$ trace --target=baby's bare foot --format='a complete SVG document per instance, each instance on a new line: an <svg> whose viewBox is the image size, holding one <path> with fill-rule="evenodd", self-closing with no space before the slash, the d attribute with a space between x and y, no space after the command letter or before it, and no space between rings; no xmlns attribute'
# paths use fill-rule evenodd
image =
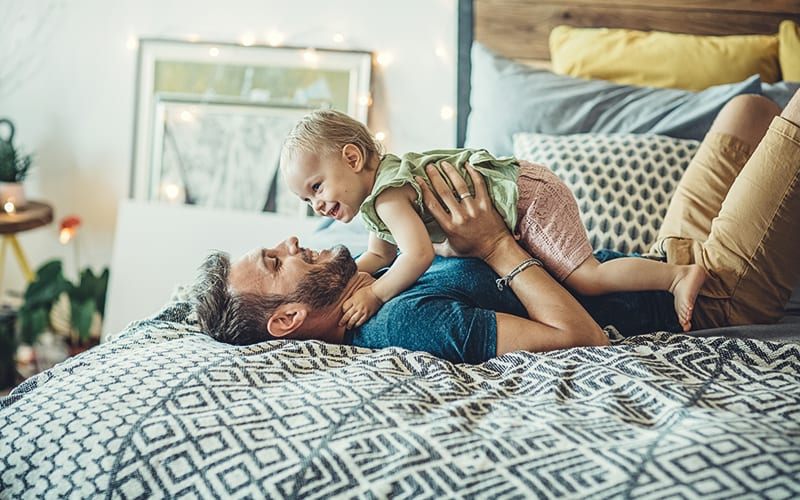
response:
<svg viewBox="0 0 800 500"><path fill-rule="evenodd" d="M694 264L681 266L670 290L674 296L674 305L677 316L684 332L691 330L691 322L695 301L699 291L707 277L705 270L699 265Z"/></svg>

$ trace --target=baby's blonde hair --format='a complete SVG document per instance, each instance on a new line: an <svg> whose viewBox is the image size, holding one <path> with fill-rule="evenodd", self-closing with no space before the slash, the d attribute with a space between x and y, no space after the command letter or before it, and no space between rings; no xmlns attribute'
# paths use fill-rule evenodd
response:
<svg viewBox="0 0 800 500"><path fill-rule="evenodd" d="M312 112L301 119L289 133L284 141L281 152L281 164L293 158L299 153L315 153L322 157L332 154L339 154L346 144L353 144L360 149L367 166L371 165L372 158L379 157L383 154L383 147L372 135L365 125L346 114L335 110L327 109L320 109Z"/></svg>

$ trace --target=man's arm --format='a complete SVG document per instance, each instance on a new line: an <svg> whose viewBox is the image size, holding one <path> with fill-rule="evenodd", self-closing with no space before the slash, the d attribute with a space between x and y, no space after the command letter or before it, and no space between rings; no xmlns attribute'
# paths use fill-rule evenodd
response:
<svg viewBox="0 0 800 500"><path fill-rule="evenodd" d="M530 266L512 279L509 285L526 309L529 319L497 312L497 355L517 350L540 351L579 346L609 345L608 338L600 327L577 301L540 266ZM475 197L458 200L437 170L429 165L426 170L433 186L443 203L443 207L424 182L418 182L422 189L425 206L440 225L447 236L451 250L459 255L482 258L499 276L506 276L520 264L531 257L516 241L493 206L482 176L468 165L467 167L475 188ZM469 192L466 183L450 165L443 163L443 168L457 193Z"/></svg>

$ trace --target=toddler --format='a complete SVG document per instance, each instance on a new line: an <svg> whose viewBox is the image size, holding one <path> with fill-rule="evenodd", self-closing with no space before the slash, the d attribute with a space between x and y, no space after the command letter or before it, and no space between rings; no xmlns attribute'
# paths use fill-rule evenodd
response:
<svg viewBox="0 0 800 500"><path fill-rule="evenodd" d="M484 150L442 150L407 154L402 157L382 153L382 148L364 125L346 114L332 110L316 110L300 120L286 138L281 153L281 170L289 188L320 215L348 223L360 212L371 233L367 251L356 260L359 271L370 273L391 265L390 269L370 286L361 289L345 303L342 324L350 328L360 326L386 302L413 284L429 267L434 257L433 243L444 242L444 233L424 210L416 175L427 180L425 165L452 164L473 188L464 165L468 164L484 177L495 207L529 252L540 260L552 276L580 295L599 295L617 291L668 290L674 295L676 314L684 330L690 330L694 301L707 276L700 265L676 265L635 257L626 257L600 263L594 256L574 198L566 185L547 168L509 158L496 159ZM462 201L475 195L469 192L455 194Z"/></svg>

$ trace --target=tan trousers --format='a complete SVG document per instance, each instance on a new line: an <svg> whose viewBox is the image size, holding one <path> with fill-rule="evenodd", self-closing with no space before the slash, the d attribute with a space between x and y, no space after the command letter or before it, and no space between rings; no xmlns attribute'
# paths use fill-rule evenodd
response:
<svg viewBox="0 0 800 500"><path fill-rule="evenodd" d="M705 138L677 188L652 251L666 257L668 262L676 264L699 263L708 271L709 278L699 293L692 322L695 329L744 324L771 323L780 319L791 292L800 282L800 138L800 128L777 116L758 147L753 151L735 137L712 133Z"/></svg>

